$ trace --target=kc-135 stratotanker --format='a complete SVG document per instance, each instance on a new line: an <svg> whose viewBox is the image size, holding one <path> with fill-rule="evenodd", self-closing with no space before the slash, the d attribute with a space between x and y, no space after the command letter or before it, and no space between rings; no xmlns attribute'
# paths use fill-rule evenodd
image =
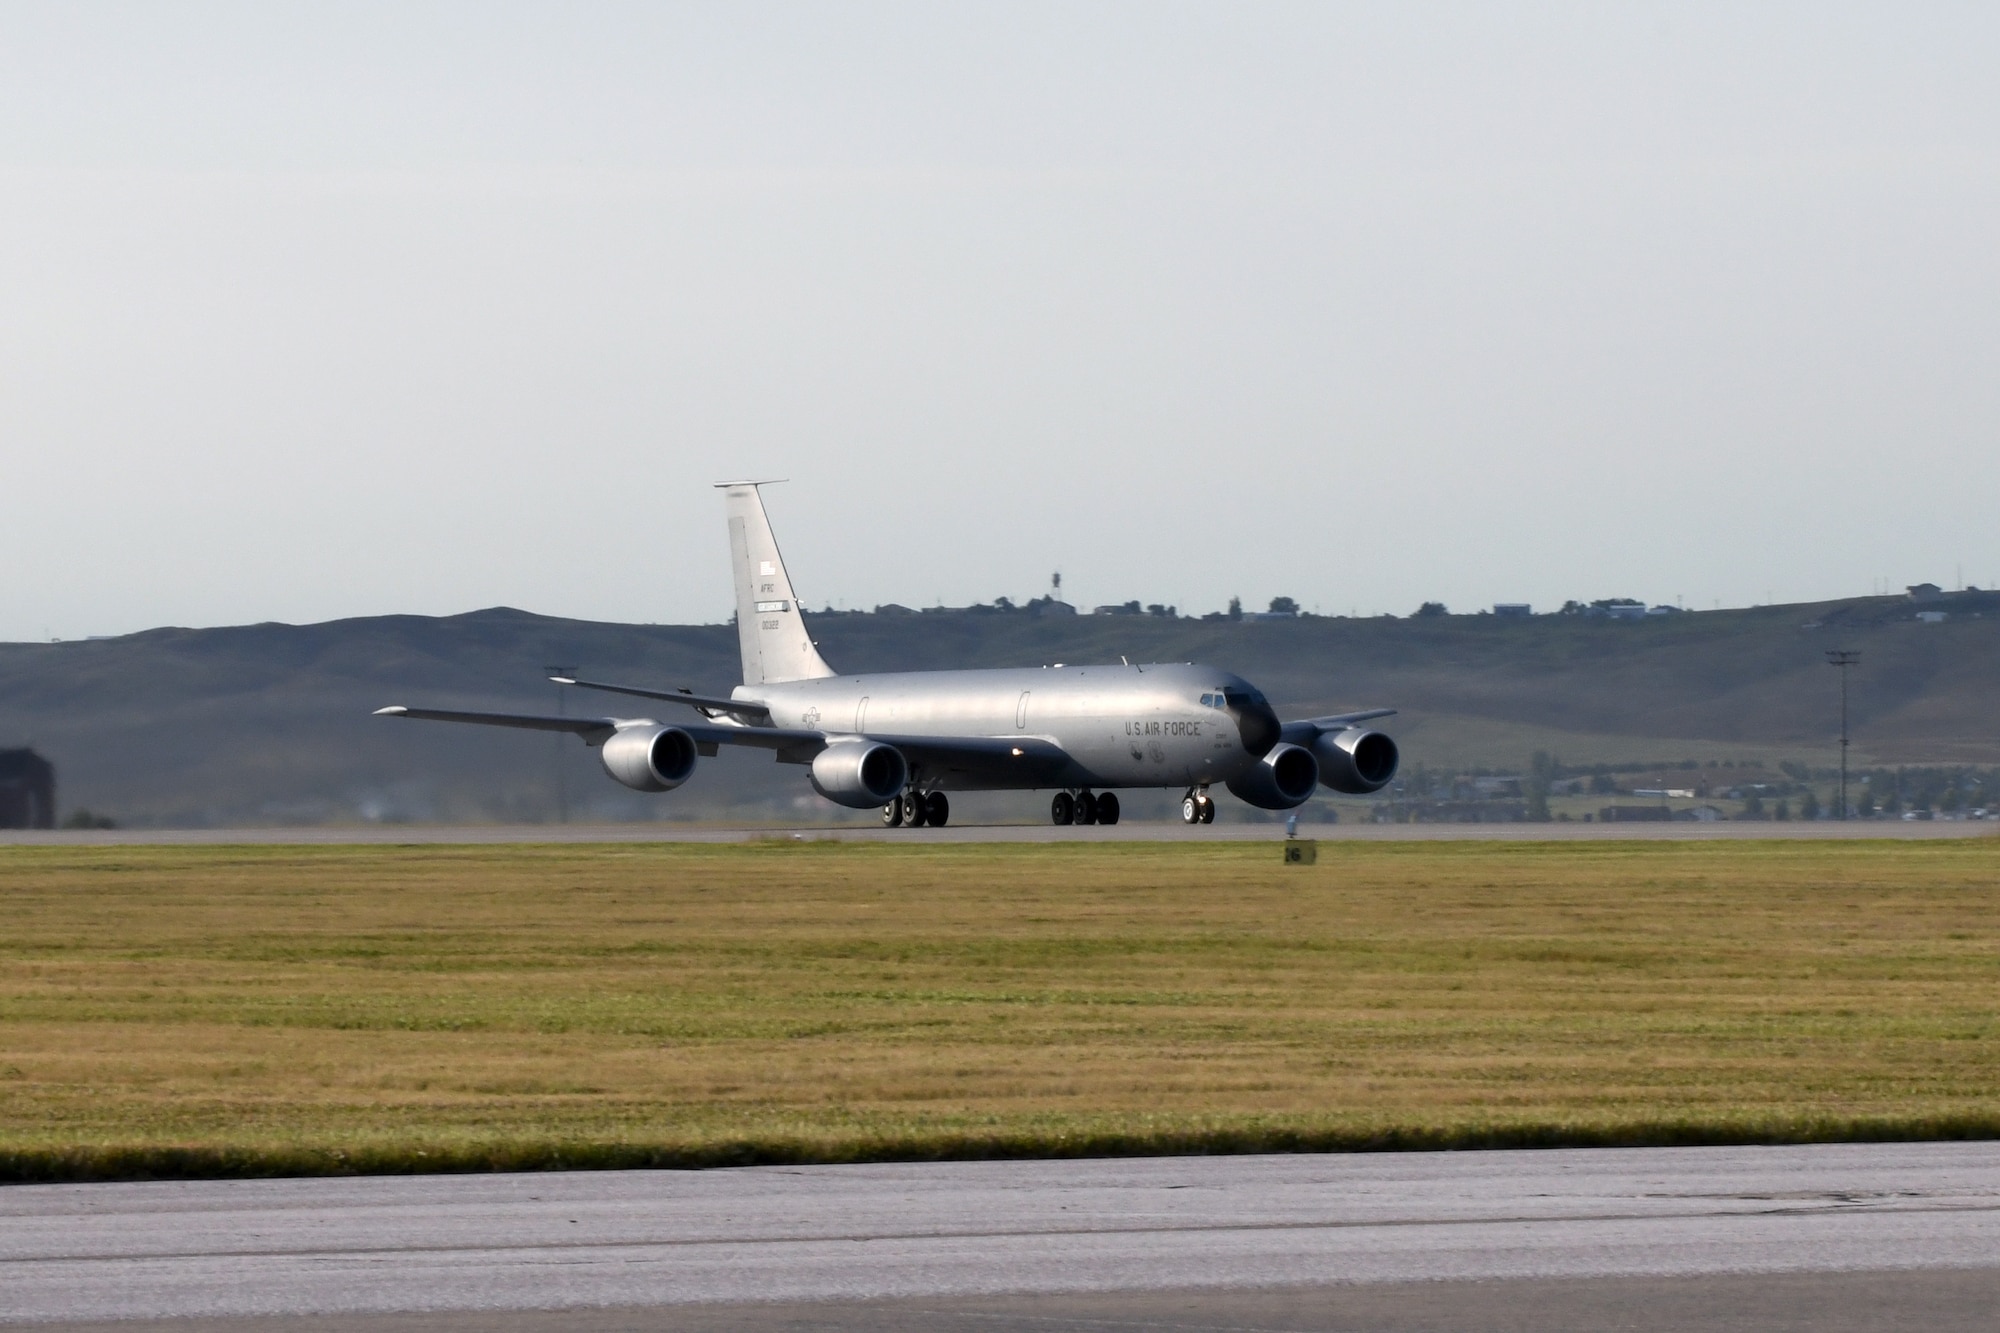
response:
<svg viewBox="0 0 2000 1333"><path fill-rule="evenodd" d="M1196 664L1073 666L840 675L822 659L809 635L755 482L724 483L744 681L727 698L560 677L561 684L684 705L702 716L699 722L665 723L649 718L524 715L391 706L378 715L572 732L600 751L603 767L616 781L640 791L668 792L689 780L699 759L728 744L771 749L779 762L806 765L812 788L831 802L857 809L881 807L885 825L941 826L948 820L950 791L1055 790L1050 810L1055 824L1117 823L1117 788L1183 788L1182 817L1188 824L1212 823L1216 811L1208 790L1217 782L1250 805L1278 811L1303 805L1322 784L1342 793L1367 794L1391 781L1400 758L1394 740L1361 724L1395 712L1383 709L1283 722L1259 690L1232 673Z"/></svg>

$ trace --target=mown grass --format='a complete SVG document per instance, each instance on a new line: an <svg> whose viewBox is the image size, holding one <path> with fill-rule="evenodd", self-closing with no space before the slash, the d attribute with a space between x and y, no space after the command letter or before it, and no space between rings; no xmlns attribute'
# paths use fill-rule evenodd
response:
<svg viewBox="0 0 2000 1333"><path fill-rule="evenodd" d="M1273 845L907 846L855 845L0 849L0 1178L30 1179L1168 1151L1986 1136L2000 1130L2000 841L1324 845L1317 867L1283 867Z"/></svg>

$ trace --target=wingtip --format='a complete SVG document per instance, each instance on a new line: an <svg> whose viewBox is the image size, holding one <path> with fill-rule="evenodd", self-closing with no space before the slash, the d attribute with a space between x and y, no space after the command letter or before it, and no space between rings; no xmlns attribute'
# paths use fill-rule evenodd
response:
<svg viewBox="0 0 2000 1333"><path fill-rule="evenodd" d="M393 705L374 710L372 715L379 716L402 716L408 713L407 706Z"/></svg>
<svg viewBox="0 0 2000 1333"><path fill-rule="evenodd" d="M551 682L563 685L573 685L577 684L576 678L560 675L552 675L546 678Z"/></svg>

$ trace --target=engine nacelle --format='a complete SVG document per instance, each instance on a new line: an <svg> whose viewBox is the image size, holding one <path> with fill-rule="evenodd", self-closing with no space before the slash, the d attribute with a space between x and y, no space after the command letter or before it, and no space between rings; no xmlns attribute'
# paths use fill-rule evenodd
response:
<svg viewBox="0 0 2000 1333"><path fill-rule="evenodd" d="M1361 795L1378 791L1393 779L1399 765L1399 751L1394 741L1383 733L1356 727L1350 727L1339 731L1323 733L1314 740L1312 749L1318 761L1321 780L1334 790L1347 794Z"/></svg>
<svg viewBox="0 0 2000 1333"><path fill-rule="evenodd" d="M662 792L681 786L693 773L698 755L696 742L687 732L675 727L653 725L624 728L605 740L601 747L601 763L610 776L627 787L650 792Z"/></svg>
<svg viewBox="0 0 2000 1333"><path fill-rule="evenodd" d="M1290 743L1279 743L1269 750L1253 768L1226 783L1228 790L1247 803L1269 810L1290 809L1306 802L1316 791L1319 780L1319 766L1312 751Z"/></svg>
<svg viewBox="0 0 2000 1333"><path fill-rule="evenodd" d="M908 766L900 752L890 745L862 740L831 743L813 759L809 772L811 785L823 797L847 807L861 809L884 805L903 790L908 780Z"/></svg>

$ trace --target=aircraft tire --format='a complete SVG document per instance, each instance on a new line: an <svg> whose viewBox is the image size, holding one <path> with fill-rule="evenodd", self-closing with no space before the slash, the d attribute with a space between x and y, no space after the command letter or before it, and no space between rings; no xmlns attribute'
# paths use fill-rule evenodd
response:
<svg viewBox="0 0 2000 1333"><path fill-rule="evenodd" d="M1058 792L1053 798L1051 804L1051 817L1053 823L1060 826L1070 824L1074 821L1075 807L1072 797L1066 792Z"/></svg>
<svg viewBox="0 0 2000 1333"><path fill-rule="evenodd" d="M949 800L943 791L933 791L924 797L925 822L932 827L942 827L947 824L949 816Z"/></svg>
<svg viewBox="0 0 2000 1333"><path fill-rule="evenodd" d="M899 827L903 822L903 813L901 797L897 797L884 806L882 812L882 821L885 827Z"/></svg>
<svg viewBox="0 0 2000 1333"><path fill-rule="evenodd" d="M1080 792L1076 800L1075 823L1082 825L1089 825L1097 822L1096 809L1096 799L1089 791Z"/></svg>
<svg viewBox="0 0 2000 1333"><path fill-rule="evenodd" d="M1196 825L1202 822L1202 808L1195 795L1191 792L1184 796L1181 808L1183 821L1189 825Z"/></svg>
<svg viewBox="0 0 2000 1333"><path fill-rule="evenodd" d="M1096 810L1096 822L1103 825L1114 825L1118 823L1120 815L1120 804L1115 794L1107 792L1098 795L1095 800Z"/></svg>
<svg viewBox="0 0 2000 1333"><path fill-rule="evenodd" d="M1204 797L1199 799L1200 811L1200 822L1205 825L1213 824L1216 811L1216 804L1212 799Z"/></svg>
<svg viewBox="0 0 2000 1333"><path fill-rule="evenodd" d="M914 791L908 791L901 798L905 823L911 828L922 827L925 822L925 801L922 794Z"/></svg>

